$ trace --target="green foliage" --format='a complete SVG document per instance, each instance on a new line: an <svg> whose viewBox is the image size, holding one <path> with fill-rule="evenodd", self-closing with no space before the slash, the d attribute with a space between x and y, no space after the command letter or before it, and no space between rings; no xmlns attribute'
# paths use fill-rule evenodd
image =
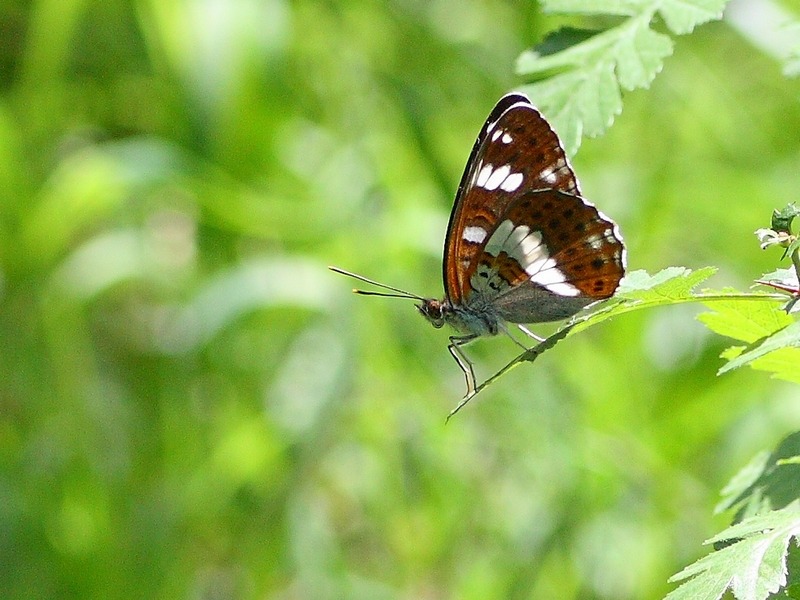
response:
<svg viewBox="0 0 800 600"><path fill-rule="evenodd" d="M626 275L612 301L586 316L580 315L573 319L575 332L608 319L631 311L696 301L698 296L693 292L697 286L715 273L714 267L706 267L695 271L680 267L669 267L653 275L642 270L630 272Z"/></svg>
<svg viewBox="0 0 800 600"><path fill-rule="evenodd" d="M710 544L732 540L736 540L679 572L671 581L689 580L666 596L666 600L691 600L720 598L725 591L730 588L737 600L764 600L784 587L787 582L787 556L790 542L800 535L800 501L785 508L749 518L726 529L706 542Z"/></svg>
<svg viewBox="0 0 800 600"><path fill-rule="evenodd" d="M774 305L750 305L735 301L719 304L709 305L715 311L700 316L700 320L715 332L747 343L747 346L733 346L722 354L729 362L720 369L721 374L748 364L754 368L773 372L774 377L800 383L800 328L797 321L789 315L797 299L798 269L800 265L798 258L798 241L791 232L791 224L798 211L792 203L783 209L774 211L772 217L772 230L762 229L756 232L762 242L762 248L777 245L785 248L784 257L790 256L795 266L793 270L779 270L763 276L759 283L793 293L791 299L779 309Z"/></svg>
<svg viewBox="0 0 800 600"><path fill-rule="evenodd" d="M581 0L548 0L542 3L546 12L570 15L600 15L624 18L620 23L604 30L582 31L563 29L550 35L541 46L523 53L517 60L516 71L522 76L541 80L525 87L534 101L553 122L570 155L576 152L583 136L593 137L602 134L622 110L621 90L629 91L639 88L647 88L663 66L664 59L673 53L673 41L669 36L652 29L654 19L659 15L673 34L680 35L691 33L696 26L720 18L727 0L641 0L605 2L588 2Z"/></svg>
<svg viewBox="0 0 800 600"><path fill-rule="evenodd" d="M613 318L630 312L686 303L703 303L714 310L700 315L698 319L716 333L751 343L752 348L746 351L744 346L733 346L722 354L729 361L718 370L719 375L747 364L756 369L771 371L775 377L800 383L800 336L800 324L779 307L784 295L763 292L709 291L695 292L698 285L714 274L715 268L708 267L695 271L679 267L669 267L654 275L641 271L635 271L627 274L613 298L596 306L591 306L574 317L554 334L516 358L477 388L477 394L521 362L532 362L564 338Z"/></svg>
<svg viewBox="0 0 800 600"><path fill-rule="evenodd" d="M736 509L735 523L708 540L705 544L714 544L715 551L675 575L673 581L686 581L666 597L671 600L689 598L719 598L729 587L738 600L762 600L797 582L798 575L796 560L797 539L800 531L800 433L793 433L782 441L773 453L761 452L733 478L723 491L723 497L717 508L717 512ZM787 590L788 597L795 597Z"/></svg>
<svg viewBox="0 0 800 600"><path fill-rule="evenodd" d="M800 539L800 432L790 435L772 455L761 453L726 486L717 511L738 508L736 523L704 543L723 546L676 574L670 581L684 583L665 597L669 600L717 600L729 587L737 600L763 600L787 587L789 544L793 538ZM759 292L739 293L732 290L696 292L696 287L714 273L713 267L694 271L673 266L654 275L639 270L628 274L613 299L574 317L556 333L516 358L481 385L476 393L481 391L523 362L533 362L563 339L602 322L629 312L690 302L701 303L713 308L713 312L703 313L697 318L714 332L751 343L751 349L743 352L740 346L729 349L722 355L730 361L718 370L719 375L747 364L756 369L771 371L775 377L800 383L800 323L780 308L781 295ZM450 417L465 404L469 396L452 412Z"/></svg>
<svg viewBox="0 0 800 600"><path fill-rule="evenodd" d="M634 311L681 303L698 301L698 297L693 291L697 285L712 275L715 270L709 267L694 272L689 269L677 267L670 267L654 275L650 275L644 271L635 271L626 275L612 299L589 307L573 317L555 333L517 357L487 380L476 388L475 395L493 383L511 369L524 362L533 362L562 339L617 316ZM448 417L452 417L466 402L462 401ZM470 400L472 395L464 400Z"/></svg>
<svg viewBox="0 0 800 600"><path fill-rule="evenodd" d="M734 346L722 355L730 361L719 370L720 374L745 365L758 369L772 372L775 377L800 383L800 374L798 370L800 363L800 330L798 322L794 321L778 329L774 329L746 347ZM714 317L709 316L704 319L711 328L735 328L744 335L749 330L767 320L774 320L780 313L762 310L763 315L755 315L753 311L741 306L734 306L721 309L724 313L717 311Z"/></svg>
<svg viewBox="0 0 800 600"><path fill-rule="evenodd" d="M704 543L714 545L715 551L673 576L672 581L685 581L677 589L668 595L668 599L692 598L699 600L720 598L729 587L738 600L761 600L797 582L798 575L796 560L797 539L800 534L800 464L796 463L800 456L800 433L793 433L783 440L773 453L761 452L731 480L722 492L723 498L717 506L717 512L736 509L735 523ZM787 597L794 597L787 588Z"/></svg>
<svg viewBox="0 0 800 600"><path fill-rule="evenodd" d="M429 328L404 303L358 298L324 266L332 262L429 296L441 293L441 242L456 185L476 132L495 100L515 84L508 76L515 55L564 23L527 3L434 1L380 3L259 0L12 2L5 5L0 50L0 598L296 598L633 599L662 597L676 587L667 578L701 556L701 540L720 527L709 507L735 466L800 426L795 386L743 368L715 377L725 343L692 317L698 299L714 310L731 301L782 311L789 296L758 300L696 290L713 263L721 284L742 290L778 256L758 252L751 236L779 197L795 197L800 115L795 82L781 80L776 63L723 21L673 41L641 4L596 4L566 23L578 45L545 56L558 75L591 74L571 107L578 121L560 125L577 133L606 124L623 91L625 115L601 140L585 142L575 166L587 196L618 222L629 247L631 289L563 331L564 342L498 380L446 428L442 418L463 389L463 377L446 351L446 333ZM791 453L761 460L725 497L734 511L760 502L795 462ZM492 373L513 358L518 347L501 337L479 341L469 350L479 373ZM673 54L646 93L624 94L657 71L668 45ZM730 331L752 327L764 335L740 307ZM781 571L777 552L762 564ZM789 591L796 557L788 553Z"/></svg>
<svg viewBox="0 0 800 600"><path fill-rule="evenodd" d="M795 504L800 496L800 465L796 462L800 454L800 433L795 432L783 439L772 453L760 452L743 468L731 480L722 491L722 497L715 509L716 513L731 510L737 511L733 522L738 523L748 518L766 513L773 510L783 509Z"/></svg>

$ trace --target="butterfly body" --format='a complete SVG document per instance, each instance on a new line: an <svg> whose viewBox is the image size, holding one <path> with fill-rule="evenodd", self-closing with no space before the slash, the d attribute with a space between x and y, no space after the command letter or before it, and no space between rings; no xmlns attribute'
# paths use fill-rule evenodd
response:
<svg viewBox="0 0 800 600"><path fill-rule="evenodd" d="M464 334L473 334L477 336L488 335L497 335L501 318L490 302L483 299L480 295L476 295L469 305L457 306L452 305L446 297L442 300L426 299L417 307L422 315L437 329L447 324Z"/></svg>

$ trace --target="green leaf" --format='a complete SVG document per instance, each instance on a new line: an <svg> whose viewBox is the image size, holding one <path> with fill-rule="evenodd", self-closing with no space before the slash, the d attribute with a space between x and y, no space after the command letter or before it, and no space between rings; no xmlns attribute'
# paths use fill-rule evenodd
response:
<svg viewBox="0 0 800 600"><path fill-rule="evenodd" d="M771 453L765 451L759 452L740 472L735 475L722 491L722 498L715 510L715 514L732 508L737 510L734 522L739 522L746 518L771 510L783 508L800 499L800 465L797 460L800 455L800 432L794 432L783 439L775 450Z"/></svg>
<svg viewBox="0 0 800 600"><path fill-rule="evenodd" d="M653 275L643 270L633 271L625 276L613 298L600 304L598 309L594 304L589 308L590 312L577 314L564 328L570 328L569 336L573 334L616 316L636 310L695 301L708 298L705 294L700 296L693 290L717 271L714 267L705 267L695 271L682 267L669 267Z"/></svg>
<svg viewBox="0 0 800 600"><path fill-rule="evenodd" d="M774 376L791 381L800 382L800 331L800 322L794 322L779 331L754 344L737 357L731 360L719 370L719 375L747 364L754 363L772 353L777 354L769 364L768 370L780 369L774 372ZM765 368L763 363L759 365L753 364L755 368Z"/></svg>
<svg viewBox="0 0 800 600"><path fill-rule="evenodd" d="M513 368L524 362L533 362L542 354L567 337L618 315L644 308L698 300L691 290L715 272L714 268L708 267L694 271L680 267L670 267L652 276L642 270L632 272L626 275L614 297L604 302L592 305L574 317L555 333L540 343L519 355L491 377L478 386L472 395L467 395L451 413L450 417L463 407L469 400Z"/></svg>
<svg viewBox="0 0 800 600"><path fill-rule="evenodd" d="M544 11L569 15L602 15L626 18L617 25L602 31L592 32L563 29L548 36L539 47L522 53L517 61L516 70L518 74L539 80L523 88L552 123L562 139L568 154L574 154L579 147L583 135L594 136L602 134L622 110L621 91L648 87L663 65L663 60L673 52L673 40L667 35L653 30L651 26L656 14L660 13L668 27L675 34L690 33L698 24L720 18L727 0L619 0L611 2L588 2L584 0L548 0L543 3Z"/></svg>
<svg viewBox="0 0 800 600"><path fill-rule="evenodd" d="M610 2L593 2L585 0L546 0L542 2L543 10L551 13L585 15L590 14L624 16L647 15L653 16L656 12L660 13L668 27L672 32L679 35L691 33L695 27L709 21L720 19L727 0L618 0Z"/></svg>
<svg viewBox="0 0 800 600"><path fill-rule="evenodd" d="M672 54L673 44L669 37L645 27L640 27L633 30L632 35L620 38L619 42L614 49L614 56L617 66L617 73L621 87L627 90L631 90L641 87L647 87L661 69L663 65L663 59Z"/></svg>
<svg viewBox="0 0 800 600"><path fill-rule="evenodd" d="M669 267L652 276L642 270L632 272L625 277L618 292L619 296L626 299L634 299L663 304L671 301L690 298L694 289L701 283L713 275L717 269L713 267L705 267L694 271L684 267Z"/></svg>
<svg viewBox="0 0 800 600"><path fill-rule="evenodd" d="M695 27L709 21L721 19L727 0L669 0L664 2L659 2L659 11L670 30L679 35L691 33Z"/></svg>
<svg viewBox="0 0 800 600"><path fill-rule="evenodd" d="M595 34L560 52L545 54L540 50L524 52L517 61L516 69L519 74L543 76L556 71L551 77L524 87L536 104L547 116L560 136L568 153L573 154L577 151L582 135L594 136L602 134L611 124L615 115L621 113L622 105L620 87L627 90L648 86L662 66L664 58L672 53L672 42L669 37L649 29L645 20L633 19L618 28ZM558 44L554 36L575 35L574 30L560 31L546 40L548 47Z"/></svg>
<svg viewBox="0 0 800 600"><path fill-rule="evenodd" d="M714 545L716 551L693 564L674 576L671 581L688 580L666 597L673 600L687 598L719 598L729 587L737 599L763 599L787 585L787 554L789 539L800 531L800 440L800 431L785 437L772 453L760 452L740 472L735 475L722 491L722 499L715 509L716 513L732 509L737 509L733 525L704 543ZM796 571L796 555L790 563ZM797 583L794 576L790 583Z"/></svg>
<svg viewBox="0 0 800 600"><path fill-rule="evenodd" d="M544 11L549 13L564 14L584 14L607 15L632 16L639 13L641 10L640 2L625 0L613 1L598 3L585 2L587 0L543 0L541 4Z"/></svg>
<svg viewBox="0 0 800 600"><path fill-rule="evenodd" d="M506 373L523 362L532 362L563 339L616 316L642 309L692 302L702 302L706 304L723 305L735 301L745 304L762 304L768 302L775 304L776 300L782 300L785 296L760 292L740 293L733 291L709 292L696 292L695 288L716 272L715 268L707 267L694 271L681 267L670 267L654 275L641 270L632 272L625 276L613 298L591 305L570 320L553 335L519 355L476 388L471 395L467 395L450 415L454 414L472 398Z"/></svg>
<svg viewBox="0 0 800 600"><path fill-rule="evenodd" d="M718 599L729 588L737 600L764 600L772 593L778 592L787 582L787 568L786 561L789 542L800 533L800 509L795 502L786 508L749 518L726 529L704 543L736 541L700 559L671 578L670 582L685 581L679 587L666 596L666 600L689 600Z"/></svg>
<svg viewBox="0 0 800 600"><path fill-rule="evenodd" d="M653 276L643 270L633 271L624 277L614 297L598 306L592 305L589 312L576 315L563 329L569 328L569 336L618 315L645 308L672 304L695 300L693 289L716 272L714 267L707 267L694 271L681 267L668 267Z"/></svg>
<svg viewBox="0 0 800 600"><path fill-rule="evenodd" d="M705 304L711 311L700 314L697 318L715 333L748 343L753 343L793 323L795 320L772 303L761 303L744 301L734 298Z"/></svg>
<svg viewBox="0 0 800 600"><path fill-rule="evenodd" d="M729 361L719 369L718 374L722 374L745 365L772 373L772 377L800 383L800 325L782 309L785 296L779 295L764 295L765 303L748 301L744 301L740 298L704 303L714 311L699 314L698 319L714 332L747 343L746 347L739 345L728 348L721 356Z"/></svg>
<svg viewBox="0 0 800 600"><path fill-rule="evenodd" d="M721 493L722 498L714 509L714 513L718 514L735 507L744 503L744 498L752 498L756 483L764 474L768 467L770 460L770 453L767 451L761 451L725 485Z"/></svg>

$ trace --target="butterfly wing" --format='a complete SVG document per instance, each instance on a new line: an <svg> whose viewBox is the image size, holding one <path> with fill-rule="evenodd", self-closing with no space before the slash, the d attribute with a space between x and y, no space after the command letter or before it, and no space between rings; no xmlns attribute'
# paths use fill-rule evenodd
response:
<svg viewBox="0 0 800 600"><path fill-rule="evenodd" d="M580 196L579 184L556 134L526 96L512 92L500 99L483 125L471 153L461 180L447 230L443 265L446 296L452 305L462 305L472 289L470 282L476 270L482 250L501 218L514 200L534 190L552 189Z"/></svg>

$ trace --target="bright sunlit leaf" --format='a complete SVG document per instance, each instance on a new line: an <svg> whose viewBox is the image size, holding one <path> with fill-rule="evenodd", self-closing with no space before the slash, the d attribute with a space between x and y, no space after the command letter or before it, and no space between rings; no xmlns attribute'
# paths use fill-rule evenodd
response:
<svg viewBox="0 0 800 600"><path fill-rule="evenodd" d="M800 508L796 502L783 509L749 518L726 529L706 542L706 544L734 542L702 558L675 575L670 581L685 581L667 596L665 600L717 600L729 588L737 600L764 600L787 583L787 553L790 542L800 534Z"/></svg>
<svg viewBox="0 0 800 600"><path fill-rule="evenodd" d="M580 31L567 28L553 33L538 46L521 54L516 63L516 72L535 81L524 89L553 123L563 140L568 153L573 155L580 146L582 136L602 135L622 109L621 91L648 87L663 65L664 59L672 53L673 41L669 36L651 28L655 19L660 16L674 35L688 34L698 25L720 18L727 0L634 0L611 2L568 0L550 0L543 3L544 11L567 15L611 15L625 18L617 25L599 31Z"/></svg>
<svg viewBox="0 0 800 600"><path fill-rule="evenodd" d="M719 369L719 375L748 364L756 369L771 372L774 377L800 383L800 324L782 309L782 304L767 297L768 302L756 302L740 299L734 299L706 304L713 311L700 314L697 318L714 332L746 343L746 346L739 345L729 348L722 356L729 361Z"/></svg>

